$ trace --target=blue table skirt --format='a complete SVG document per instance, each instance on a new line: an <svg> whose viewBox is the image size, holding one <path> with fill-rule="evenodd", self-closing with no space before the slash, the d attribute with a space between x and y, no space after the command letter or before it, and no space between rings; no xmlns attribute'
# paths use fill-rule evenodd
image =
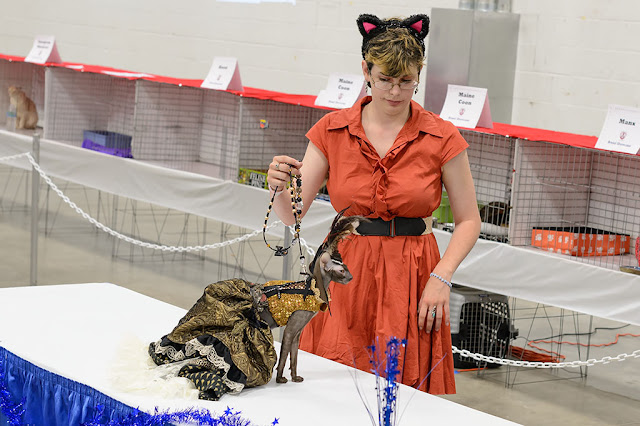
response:
<svg viewBox="0 0 640 426"><path fill-rule="evenodd" d="M23 403L24 413L20 423L46 426L53 425L79 425L94 421L100 405L104 409L102 414L99 418L101 423L109 423L109 421L125 418L138 411L88 386L63 377L38 367L0 347L0 389L8 390L9 404L17 405ZM7 407L3 406L0 415L1 424L8 423L8 417L1 414ZM6 397L2 401L3 405L7 404Z"/></svg>
<svg viewBox="0 0 640 426"><path fill-rule="evenodd" d="M88 386L63 377L38 367L0 347L0 425L73 426L83 425L90 426L106 425L113 426L155 426L181 423L216 426L257 426L239 412L228 407L222 414L214 414L203 408L191 408L186 410L173 412L163 411L156 408L153 414L143 412L119 402ZM280 419L275 418L271 426L278 424Z"/></svg>

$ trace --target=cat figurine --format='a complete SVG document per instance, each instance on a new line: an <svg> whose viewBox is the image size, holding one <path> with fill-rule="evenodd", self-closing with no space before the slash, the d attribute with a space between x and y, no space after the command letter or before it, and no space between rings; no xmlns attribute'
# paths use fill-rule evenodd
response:
<svg viewBox="0 0 640 426"><path fill-rule="evenodd" d="M16 129L35 129L38 121L38 115L35 103L18 87L14 86L9 86L8 91L11 103L16 109Z"/></svg>

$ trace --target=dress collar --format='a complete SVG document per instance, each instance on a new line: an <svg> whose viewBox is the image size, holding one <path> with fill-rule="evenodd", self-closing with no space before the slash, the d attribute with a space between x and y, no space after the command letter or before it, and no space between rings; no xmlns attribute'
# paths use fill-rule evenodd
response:
<svg viewBox="0 0 640 426"><path fill-rule="evenodd" d="M349 132L355 136L365 138L365 135L361 120L363 107L371 101L371 96L366 96L355 103L352 107L331 116L327 130L334 130L348 127ZM417 137L417 133L422 132L430 134L437 137L442 137L443 135L432 113L425 110L416 102L411 100L411 115L403 128L402 132Z"/></svg>

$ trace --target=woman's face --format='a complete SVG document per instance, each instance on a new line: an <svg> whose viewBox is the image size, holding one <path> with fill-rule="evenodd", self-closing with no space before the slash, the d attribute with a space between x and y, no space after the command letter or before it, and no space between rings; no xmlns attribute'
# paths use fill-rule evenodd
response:
<svg viewBox="0 0 640 426"><path fill-rule="evenodd" d="M366 81L370 83L372 100L379 107L391 114L403 112L408 106L412 98L419 76L417 67L409 74L395 78L383 74L378 66L374 65L369 73L369 71L365 61L363 61L363 70Z"/></svg>

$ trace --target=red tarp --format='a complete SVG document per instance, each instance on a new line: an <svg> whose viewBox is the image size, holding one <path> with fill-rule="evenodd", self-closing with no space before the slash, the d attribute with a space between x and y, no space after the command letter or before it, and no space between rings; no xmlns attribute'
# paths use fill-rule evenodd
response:
<svg viewBox="0 0 640 426"><path fill-rule="evenodd" d="M45 66L66 68L74 71L95 73L108 75L131 80L143 79L144 80L183 86L200 88L203 80L195 79L184 79L162 76L139 72L134 72L101 66L64 62L62 63L47 63L42 65ZM309 107L325 109L325 108L314 105L316 96L310 95L301 95L289 94L261 89L248 87L244 87L244 91L233 91L229 90L228 92L241 96L265 100L271 100L284 103ZM13 56L0 54L0 59L15 61L24 62L24 57Z"/></svg>
<svg viewBox="0 0 640 426"><path fill-rule="evenodd" d="M542 141L563 144L577 147L594 149L598 138L594 136L588 136L527 127L513 125L493 122L493 129L478 127L474 129L464 129L483 133L500 135L534 141Z"/></svg>

